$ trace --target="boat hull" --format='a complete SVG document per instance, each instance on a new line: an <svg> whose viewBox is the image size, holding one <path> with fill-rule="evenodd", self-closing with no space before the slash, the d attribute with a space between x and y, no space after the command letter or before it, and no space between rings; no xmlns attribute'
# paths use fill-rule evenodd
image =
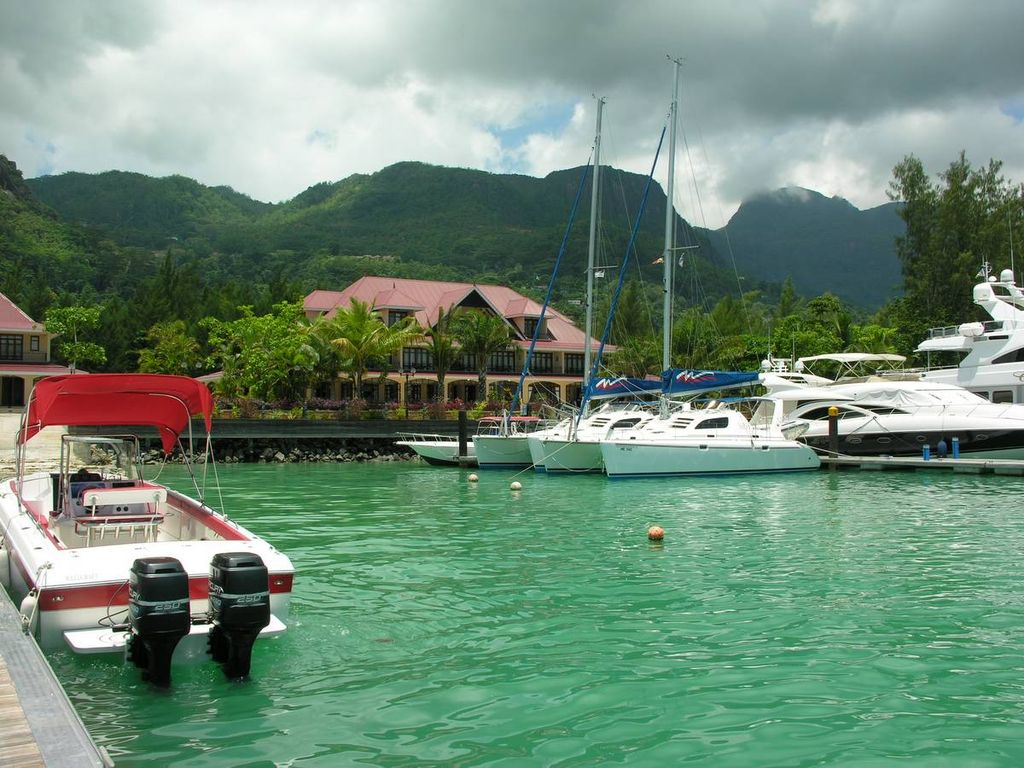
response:
<svg viewBox="0 0 1024 768"><path fill-rule="evenodd" d="M478 466L482 468L526 468L533 464L529 443L526 435L513 435L509 436L493 435L478 435L473 438L473 445Z"/></svg>
<svg viewBox="0 0 1024 768"><path fill-rule="evenodd" d="M583 441L554 438L531 438L529 440L529 447L535 466L547 472L558 473L599 473L605 471L600 444L595 441Z"/></svg>
<svg viewBox="0 0 1024 768"><path fill-rule="evenodd" d="M959 443L959 453L962 458L1024 460L1024 430L996 429L977 428L967 430L948 429L941 431L924 431L916 430L909 432L888 431L875 433L862 430L855 433L839 434L838 452L843 455L854 456L921 456L925 446L929 446L931 452L935 453L940 440L944 441L948 451L952 454L952 437L957 436ZM823 453L831 450L828 436L822 431L811 430L798 439Z"/></svg>
<svg viewBox="0 0 1024 768"><path fill-rule="evenodd" d="M2 544L7 553L9 591L17 606L31 606L23 601L32 594L36 605L24 611L42 648L47 649L66 647L66 633L107 628L127 622L129 570L136 559L151 557L174 557L188 573L190 613L196 620L207 615L210 563L216 553L249 552L260 556L268 570L271 613L284 625L288 620L294 571L290 560L261 538L183 495L169 491L169 505L159 535L138 536L129 522L87 543L68 546L80 526L78 521L52 519L44 498L52 483L49 473L26 477L24 489L25 507L20 503L12 480L0 482L0 529L8 531ZM183 533L197 517L207 518L208 540L172 540L169 530L176 515L179 519L176 530Z"/></svg>
<svg viewBox="0 0 1024 768"><path fill-rule="evenodd" d="M782 472L813 470L820 467L820 459L809 447L787 441L778 445L763 443L752 447L749 441L715 446L700 443L682 444L675 442L652 442L628 441L624 442L606 442L601 444L605 473L612 478L653 477Z"/></svg>
<svg viewBox="0 0 1024 768"><path fill-rule="evenodd" d="M436 466L458 466L468 460L475 461L476 457L472 441L467 443L467 452L465 456L460 456L458 440L450 441L426 441L402 440L396 441L396 445L410 448L427 463Z"/></svg>

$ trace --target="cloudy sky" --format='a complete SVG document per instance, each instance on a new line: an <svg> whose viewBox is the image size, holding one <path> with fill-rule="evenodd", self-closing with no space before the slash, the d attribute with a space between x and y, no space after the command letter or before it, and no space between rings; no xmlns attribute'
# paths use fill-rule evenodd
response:
<svg viewBox="0 0 1024 768"><path fill-rule="evenodd" d="M883 203L892 168L906 154L916 154L934 177L964 150L975 166L1002 159L1007 179L1024 182L1024 2L1009 0L301 0L295 2L203 0L0 0L0 152L15 161L27 177L69 171L131 170L153 175L183 174L210 185L225 184L264 202L287 200L312 184L375 171L402 160L539 176L586 162L594 134L595 94L606 97L602 162L646 174L670 101L673 72L666 55L683 57L678 207L691 222L718 227L732 214L741 199L759 191L795 185L845 197L862 209Z"/></svg>

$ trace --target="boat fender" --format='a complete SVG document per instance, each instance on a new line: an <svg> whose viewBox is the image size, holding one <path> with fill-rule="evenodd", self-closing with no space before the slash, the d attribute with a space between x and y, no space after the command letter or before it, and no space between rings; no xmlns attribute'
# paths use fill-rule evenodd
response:
<svg viewBox="0 0 1024 768"><path fill-rule="evenodd" d="M37 615L38 599L37 593L33 590L21 601L19 609L21 616L23 628L28 633L33 633L38 623Z"/></svg>
<svg viewBox="0 0 1024 768"><path fill-rule="evenodd" d="M252 648L261 630L269 624L271 616L268 569L259 555L249 552L216 553L210 563L209 588L209 616L212 626L209 635L209 652L214 661L221 663L227 678L234 679L246 677L250 673Z"/></svg>
<svg viewBox="0 0 1024 768"><path fill-rule="evenodd" d="M7 589L9 589L11 584L10 575L10 555L7 549L0 545L0 587Z"/></svg>
<svg viewBox="0 0 1024 768"><path fill-rule="evenodd" d="M150 557L135 559L129 574L129 633L126 644L126 653L129 660L142 670L143 679L159 687L168 687L170 683L170 667L174 650L181 638L189 634L191 625L188 575L179 561L171 557Z"/></svg>

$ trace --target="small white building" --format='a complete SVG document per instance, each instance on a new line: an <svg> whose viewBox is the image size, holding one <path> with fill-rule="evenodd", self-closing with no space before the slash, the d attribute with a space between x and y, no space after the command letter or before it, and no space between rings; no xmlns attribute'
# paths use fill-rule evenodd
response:
<svg viewBox="0 0 1024 768"><path fill-rule="evenodd" d="M51 342L55 335L47 332L44 325L33 320L7 297L0 292L0 412L20 411L23 407L34 382L43 377L72 373L68 367L51 363Z"/></svg>

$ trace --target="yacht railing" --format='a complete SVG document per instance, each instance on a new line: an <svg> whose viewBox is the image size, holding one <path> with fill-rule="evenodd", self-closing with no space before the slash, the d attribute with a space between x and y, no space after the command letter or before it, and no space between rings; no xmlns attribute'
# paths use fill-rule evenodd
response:
<svg viewBox="0 0 1024 768"><path fill-rule="evenodd" d="M962 335L960 331L960 325L929 328L927 338L930 339L952 337ZM987 321L982 323L985 333L1008 329L1006 325L1005 321Z"/></svg>

